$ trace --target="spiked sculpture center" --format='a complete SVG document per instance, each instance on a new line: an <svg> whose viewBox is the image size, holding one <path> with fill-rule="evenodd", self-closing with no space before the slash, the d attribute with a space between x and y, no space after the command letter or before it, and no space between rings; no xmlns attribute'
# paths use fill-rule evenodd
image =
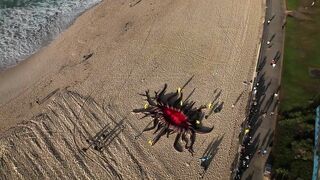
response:
<svg viewBox="0 0 320 180"><path fill-rule="evenodd" d="M173 124L177 126L185 126L187 121L187 116L185 116L182 112L175 110L171 108L165 107L164 109L163 107L163 111L165 118L166 116L166 120Z"/></svg>
<svg viewBox="0 0 320 180"><path fill-rule="evenodd" d="M182 101L183 93L181 92L182 88L174 93L166 93L167 83L161 91L156 91L154 96L150 96L148 89L142 96L145 96L149 106L139 109L134 109L133 112L138 113L143 113L145 117L152 117L153 126L149 127L149 123L143 130L143 132L151 130L156 129L154 133L158 133L149 144L154 145L160 138L166 134L168 138L170 134L176 133L176 137L174 143L174 147L178 152L182 152L184 148L188 150L192 155L193 151L193 147L196 137L196 133L207 133L211 132L214 128L206 127L202 126L201 121L204 119L205 115L201 110L207 107L203 105L197 108L193 108L195 102L186 100ZM186 146L180 145L180 140L184 141ZM187 99L191 96L191 92Z"/></svg>

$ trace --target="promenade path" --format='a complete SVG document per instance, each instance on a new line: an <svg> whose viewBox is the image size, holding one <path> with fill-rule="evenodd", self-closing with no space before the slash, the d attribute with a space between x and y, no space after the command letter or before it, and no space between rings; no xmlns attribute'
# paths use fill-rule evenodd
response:
<svg viewBox="0 0 320 180"><path fill-rule="evenodd" d="M252 179L259 180L264 178L264 167L272 147L269 145L272 143L276 125L277 118L278 98L274 96L275 93L279 94L281 78L285 31L282 27L285 21L285 2L282 0L278 1L274 0L267 0L266 5L266 18L264 26L263 36L260 54L260 57L257 70L259 71L257 77L259 81L258 92L260 106L259 111L259 115L256 120L256 125L252 128L256 130L252 139L257 139L256 151L250 162L249 167L243 174L242 179ZM277 54L281 55L274 68L270 64ZM263 156L257 152L260 149L267 149L267 154ZM269 24L267 22L273 15L274 17ZM269 45L266 43L273 37ZM266 116L262 115L266 113ZM275 114L272 115L273 111Z"/></svg>

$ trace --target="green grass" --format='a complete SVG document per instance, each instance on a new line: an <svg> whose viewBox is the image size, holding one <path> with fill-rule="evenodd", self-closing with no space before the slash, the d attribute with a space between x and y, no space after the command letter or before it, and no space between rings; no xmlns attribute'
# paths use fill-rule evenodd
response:
<svg viewBox="0 0 320 180"><path fill-rule="evenodd" d="M298 8L299 4L299 0L287 0L287 9L289 10L293 10Z"/></svg>
<svg viewBox="0 0 320 180"><path fill-rule="evenodd" d="M309 115L308 117L304 117L302 113L298 113L297 117L292 117L285 119L281 120L278 124L277 129L277 138L272 152L273 162L273 169L285 169L290 172L288 176L289 179L297 179L298 177L304 179L311 179L312 174L313 156L313 151L314 115Z"/></svg>
<svg viewBox="0 0 320 180"><path fill-rule="evenodd" d="M297 106L306 106L309 100L314 98L320 91L320 79L310 77L309 72L309 67L320 68L320 33L318 33L320 30L320 15L318 16L315 22L299 22L298 20L290 18L287 19L286 36L284 54L284 58L282 80L282 96L281 111L285 111Z"/></svg>
<svg viewBox="0 0 320 180"><path fill-rule="evenodd" d="M290 173L285 175L285 179L311 179L312 173L313 159L314 123L315 114L314 110L310 105L309 100L314 100L317 95L319 99L315 102L320 102L320 78L312 78L309 74L309 68L320 68L320 8L318 7L312 14L312 21L303 21L287 17L286 33L281 88L280 116L278 122L275 135L274 145L271 156L273 161L273 170L276 178L281 178L284 174L279 174L279 170L283 170ZM300 2L299 0L287 0L287 5L289 10L293 10L298 9Z"/></svg>

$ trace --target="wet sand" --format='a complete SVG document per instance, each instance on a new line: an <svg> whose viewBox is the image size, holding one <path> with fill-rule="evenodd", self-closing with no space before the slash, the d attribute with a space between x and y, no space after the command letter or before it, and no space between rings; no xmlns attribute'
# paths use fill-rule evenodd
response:
<svg viewBox="0 0 320 180"><path fill-rule="evenodd" d="M14 178L24 175L27 179L41 175L46 178L54 175L63 178L76 177L89 179L103 177L125 179L153 178L182 179L188 178L196 179L201 171L198 160L212 141L222 139L204 178L209 179L229 179L230 170L238 148L238 133L245 116L245 112L250 86L243 85L243 81L250 81L253 77L261 35L264 10L264 2L249 0L245 2L231 1L153 1L137 1L104 1L78 18L73 25L49 45L16 67L0 73L1 154L4 158L5 168L0 170L1 177ZM222 112L214 114L204 121L204 125L216 127L210 134L198 135L194 146L196 152L192 158L188 152L178 153L173 148L174 135L169 138L164 137L154 146L149 146L147 140L153 137L152 132L146 132L138 141L133 138L149 121L148 119L139 120L139 115L131 113L132 109L142 107L145 103L138 94L148 89L152 91L158 90L167 82L171 91L183 85L194 74L193 79L185 89L186 94L197 88L191 99L196 101L198 105L211 102L221 89L221 94L217 101L224 102ZM122 118L125 118L123 129L101 155L91 150L85 154L80 149L88 144L84 141L103 128L105 124L110 124L111 129L117 126ZM93 54L88 60L83 56ZM231 107L238 98L235 108Z"/></svg>

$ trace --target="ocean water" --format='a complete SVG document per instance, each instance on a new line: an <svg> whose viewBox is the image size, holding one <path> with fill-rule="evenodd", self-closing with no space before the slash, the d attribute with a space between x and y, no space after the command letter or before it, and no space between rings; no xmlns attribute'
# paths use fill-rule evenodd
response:
<svg viewBox="0 0 320 180"><path fill-rule="evenodd" d="M72 23L75 19L77 17L86 10L103 0L0 0L0 70L6 69L17 64L31 55L52 40Z"/></svg>

